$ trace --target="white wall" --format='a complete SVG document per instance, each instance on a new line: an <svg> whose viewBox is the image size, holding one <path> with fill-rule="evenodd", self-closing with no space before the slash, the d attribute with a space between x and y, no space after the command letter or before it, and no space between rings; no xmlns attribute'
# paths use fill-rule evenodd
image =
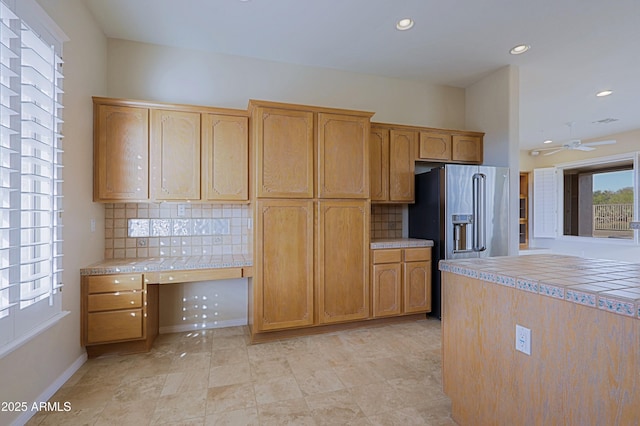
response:
<svg viewBox="0 0 640 426"><path fill-rule="evenodd" d="M286 64L255 59L161 46L114 39L110 39L108 47L108 96L115 97L246 109L249 99L256 99L371 111L375 112L374 121L463 129L465 124L464 112L465 94L463 89L431 85L415 82L333 70Z"/></svg>
<svg viewBox="0 0 640 426"><path fill-rule="evenodd" d="M580 239L580 237L560 237L555 239L541 238L530 240L530 247L550 249L553 253L633 262L640 263L640 245L630 245L629 242L611 241L604 239ZM640 129L628 132L615 134L596 139L601 140L615 139L617 144L598 146L596 150L590 151L564 151L553 155L533 157L529 155L529 150L520 151L520 162L522 171L531 171L535 168L551 167L560 164L595 158L640 151ZM535 203L535 199L530 197L531 203ZM589 142L589 139L582 142Z"/></svg>
<svg viewBox="0 0 640 426"><path fill-rule="evenodd" d="M461 89L347 72L294 65L114 39L108 41L108 96L113 97L246 109L249 99L256 99L370 111L375 112L374 121L459 129L465 129L465 92ZM212 293L212 283L194 283L160 287L160 318L161 330L178 330L188 321L182 321L182 299ZM224 300L218 315L220 324L233 324L247 319L247 280L236 280L237 284L217 285L217 294Z"/></svg>
<svg viewBox="0 0 640 426"><path fill-rule="evenodd" d="M37 0L70 39L64 46L65 73L64 116L64 195L64 274L63 309L72 312L54 326L0 360L0 401L24 401L31 402L51 389L52 385L76 362L81 362L85 353L80 344L80 285L79 268L102 259L104 247L104 234L99 229L93 234L88 231L91 217L101 220L104 209L92 202L92 112L91 95L105 95L106 89L106 39L85 7L83 0ZM0 412L0 424L10 424L20 413Z"/></svg>
<svg viewBox="0 0 640 426"><path fill-rule="evenodd" d="M497 70L466 89L466 127L470 129L477 129L485 132L484 143L484 164L510 168L510 185L509 216L512 220L509 224L510 233L509 238L509 255L517 255L518 247L518 219L519 174L519 70L511 65Z"/></svg>

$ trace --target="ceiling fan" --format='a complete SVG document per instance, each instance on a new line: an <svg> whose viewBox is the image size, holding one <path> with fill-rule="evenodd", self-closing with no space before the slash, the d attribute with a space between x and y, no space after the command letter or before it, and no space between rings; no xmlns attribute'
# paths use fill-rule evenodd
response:
<svg viewBox="0 0 640 426"><path fill-rule="evenodd" d="M536 156L543 152L543 155L546 156L554 154L561 151L568 150L591 151L595 149L594 146L615 144L617 140L608 140L598 141L583 143L578 139L574 139L563 145L554 147L535 149L530 151L530 155Z"/></svg>
<svg viewBox="0 0 640 426"><path fill-rule="evenodd" d="M614 144L616 143L616 140L607 140L582 143L580 139L570 139L569 141L561 146L552 147L546 148L535 149L530 151L530 155L534 156L538 156L542 151L548 151L543 153L544 157L545 156L551 155L561 151L568 150L591 151L595 149L594 146ZM565 123L569 128L569 133L571 138L573 122Z"/></svg>

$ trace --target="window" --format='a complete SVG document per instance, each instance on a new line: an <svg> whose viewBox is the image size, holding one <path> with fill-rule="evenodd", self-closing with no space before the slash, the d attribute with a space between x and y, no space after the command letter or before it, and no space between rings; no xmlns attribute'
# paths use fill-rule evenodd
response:
<svg viewBox="0 0 640 426"><path fill-rule="evenodd" d="M598 165L586 167L564 169L564 195L563 199L564 205L563 217L564 235L582 236L598 238L614 238L633 239L633 231L628 227L633 218L634 195L633 186L633 165L631 161L618 165Z"/></svg>
<svg viewBox="0 0 640 426"><path fill-rule="evenodd" d="M60 290L62 286L62 175L61 125L62 67L58 43L48 42L33 31L26 21L17 15L22 11L36 10L42 15L41 9L32 2L21 0L17 9L0 1L0 269L0 353L61 312Z"/></svg>
<svg viewBox="0 0 640 426"><path fill-rule="evenodd" d="M640 153L630 153L572 163L561 164L555 167L534 170L534 238L554 238L560 235L570 238L577 237L586 237L598 239L639 241L637 233L629 227L630 222L637 220L639 214L640 198Z"/></svg>

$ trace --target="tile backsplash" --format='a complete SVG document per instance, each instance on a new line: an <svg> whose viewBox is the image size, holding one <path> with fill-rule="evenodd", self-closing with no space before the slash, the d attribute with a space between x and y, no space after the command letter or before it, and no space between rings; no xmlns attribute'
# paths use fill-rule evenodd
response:
<svg viewBox="0 0 640 426"><path fill-rule="evenodd" d="M396 238L401 238L403 225L402 216L403 205L374 204L371 208L371 239Z"/></svg>
<svg viewBox="0 0 640 426"><path fill-rule="evenodd" d="M158 203L117 203L105 205L105 259L122 258L169 257L249 253L251 249L251 238L252 232L249 228L251 217L251 210L249 205L224 204Z"/></svg>

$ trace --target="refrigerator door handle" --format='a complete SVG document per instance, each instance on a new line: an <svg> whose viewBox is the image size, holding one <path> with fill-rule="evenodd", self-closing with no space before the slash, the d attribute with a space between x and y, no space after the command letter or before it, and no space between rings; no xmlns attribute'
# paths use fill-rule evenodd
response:
<svg viewBox="0 0 640 426"><path fill-rule="evenodd" d="M473 250L479 252L486 250L486 220L485 216L486 208L486 175L479 173L473 174L473 202L474 226L473 239Z"/></svg>

